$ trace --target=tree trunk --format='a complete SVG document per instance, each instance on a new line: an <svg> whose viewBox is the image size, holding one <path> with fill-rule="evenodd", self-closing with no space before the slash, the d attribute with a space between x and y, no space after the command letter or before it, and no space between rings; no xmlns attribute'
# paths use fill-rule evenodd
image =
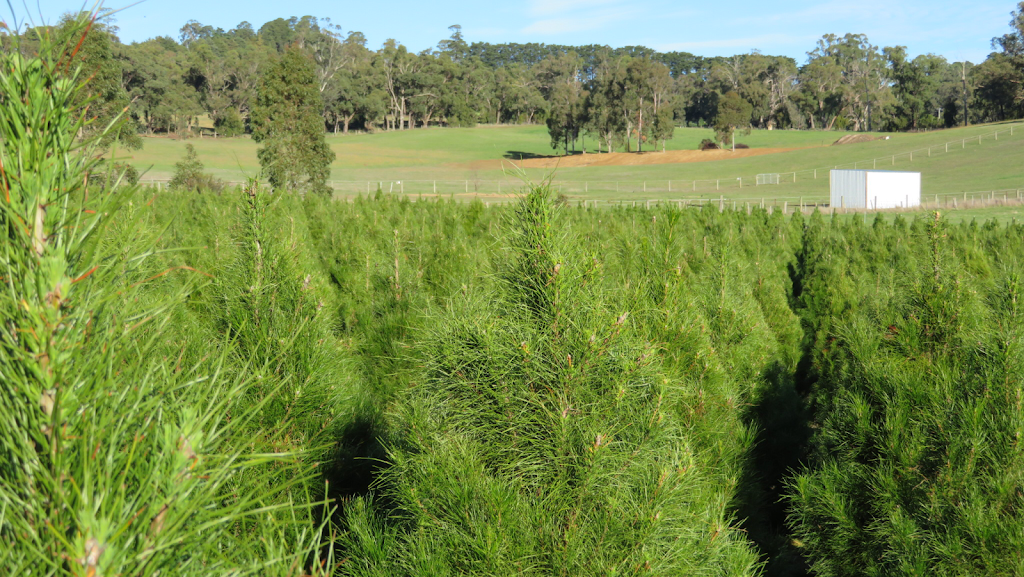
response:
<svg viewBox="0 0 1024 577"><path fill-rule="evenodd" d="M643 98L640 98L639 119L638 123L637 138L637 153L640 153L642 150L641 143L643 123Z"/></svg>

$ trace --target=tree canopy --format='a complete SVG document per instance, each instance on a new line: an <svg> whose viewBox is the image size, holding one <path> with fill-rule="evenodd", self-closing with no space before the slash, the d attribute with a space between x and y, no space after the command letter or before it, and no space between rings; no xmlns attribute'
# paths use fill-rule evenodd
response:
<svg viewBox="0 0 1024 577"><path fill-rule="evenodd" d="M127 108L131 121L110 137L134 147L137 134L175 133L187 136L201 135L200 118L207 117L220 137L255 133L254 115L261 78L285 61L303 64L289 74L310 84L317 93L320 131L393 130L486 123L540 123L548 125L553 150L568 152L590 150L650 150L671 137L674 126L710 126L717 122L723 97L732 91L750 106L747 117L735 127L910 131L1024 117L1024 5L1023 1L1011 13L1008 33L992 39L993 52L982 63L952 62L936 54L912 54L906 46L877 47L863 34L825 34L810 48L804 61L754 52L707 58L683 52L659 52L648 47L470 42L467 31L455 23L435 48L415 53L394 39L372 49L361 33L313 16L278 18L257 26L245 21L227 31L188 19L176 38L160 37L124 46L111 27L95 22L79 47L78 39L66 38L68 49L77 47L76 59L92 74L93 107L100 123ZM33 36L49 32L43 28L24 31L19 50L31 50ZM288 56L293 50L305 56L303 60Z"/></svg>
<svg viewBox="0 0 1024 577"><path fill-rule="evenodd" d="M322 101L316 87L313 62L301 49L293 45L286 49L281 59L268 69L261 78L251 119L253 140L263 144L257 153L264 174L275 189L306 189L324 194L330 190L326 183L335 156L326 143L321 117Z"/></svg>

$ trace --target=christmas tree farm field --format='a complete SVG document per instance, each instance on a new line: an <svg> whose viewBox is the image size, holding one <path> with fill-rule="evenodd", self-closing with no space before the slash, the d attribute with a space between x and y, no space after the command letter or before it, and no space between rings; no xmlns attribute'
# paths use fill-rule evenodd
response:
<svg viewBox="0 0 1024 577"><path fill-rule="evenodd" d="M1013 223L953 223L936 216L864 219L681 207L593 209L566 203L548 182L521 186L514 202L502 206L374 193L345 201L266 188L255 182L219 194L132 188L101 160L94 141L75 139L88 119L70 80L52 63L11 54L0 68L2 94L20 94L0 109L0 220L5 230L0 273L0 565L13 575L701 575L1022 574L1024 486L1020 291L1024 260L1024 226Z"/></svg>

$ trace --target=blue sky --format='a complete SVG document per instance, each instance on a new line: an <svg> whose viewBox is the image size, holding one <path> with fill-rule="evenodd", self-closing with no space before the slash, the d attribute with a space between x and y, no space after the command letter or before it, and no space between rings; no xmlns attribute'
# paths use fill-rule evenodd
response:
<svg viewBox="0 0 1024 577"><path fill-rule="evenodd" d="M953 60L982 61L990 51L990 38L1009 32L1010 11L1016 7L1016 0L840 0L772 2L749 0L704 1L636 0L514 0L495 2L457 0L354 2L311 0L230 2L222 0L145 0L116 14L122 42L139 41L159 35L177 37L179 28L190 19L227 30L245 20L258 29L264 22L280 17L309 15L328 17L346 31L359 30L367 36L368 46L375 49L388 38L395 38L415 52L432 47L449 35L448 25L461 24L467 41L510 42L538 42L568 44L644 45L661 50L682 50L705 56L730 55L757 49L764 53L792 56L801 64L822 34L864 33L878 46L905 45L911 54L936 53ZM41 12L47 21L55 21L61 13L83 7L80 0L11 0L20 19L30 12L37 19ZM132 0L106 4L115 8L128 5ZM11 22L10 10L3 10L4 20Z"/></svg>

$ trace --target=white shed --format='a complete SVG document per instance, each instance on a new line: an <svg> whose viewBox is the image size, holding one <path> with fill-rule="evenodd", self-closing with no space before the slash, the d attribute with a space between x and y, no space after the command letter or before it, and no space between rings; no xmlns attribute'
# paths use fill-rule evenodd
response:
<svg viewBox="0 0 1024 577"><path fill-rule="evenodd" d="M921 176L919 172L908 172L865 170L830 170L830 203L832 207L875 210L876 209L905 208L919 206L921 201Z"/></svg>

